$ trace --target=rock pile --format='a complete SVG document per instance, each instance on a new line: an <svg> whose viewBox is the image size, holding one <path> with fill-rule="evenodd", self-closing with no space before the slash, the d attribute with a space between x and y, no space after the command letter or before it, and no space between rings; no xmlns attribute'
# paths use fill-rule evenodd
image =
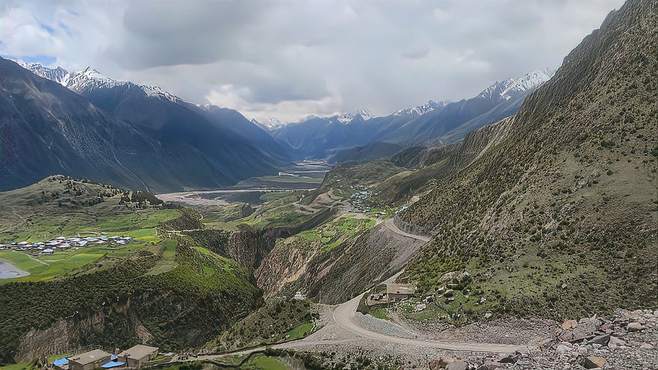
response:
<svg viewBox="0 0 658 370"><path fill-rule="evenodd" d="M618 310L610 317L596 317L564 321L556 333L556 340L553 348L559 359L566 367L577 364L586 369L605 368L610 356L615 357L615 351L624 350L638 354L638 358L649 358L640 352L654 350L658 338L655 334L641 335L643 331L658 329L658 310L653 311L649 310ZM632 361L630 354L624 353L628 360ZM643 364L637 364L639 368L645 368ZM646 339L650 342L642 341Z"/></svg>
<svg viewBox="0 0 658 370"><path fill-rule="evenodd" d="M439 357L429 363L429 369L458 369L481 370L516 369L658 369L658 310L619 310L609 317L594 317L577 320L566 320L557 329L553 340L548 339L540 345L526 353L518 352L506 355L491 354L483 356L479 355L461 358Z"/></svg>

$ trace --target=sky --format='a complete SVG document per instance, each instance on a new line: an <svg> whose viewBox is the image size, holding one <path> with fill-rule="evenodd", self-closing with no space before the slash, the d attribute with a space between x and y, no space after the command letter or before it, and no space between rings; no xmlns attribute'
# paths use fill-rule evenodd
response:
<svg viewBox="0 0 658 370"><path fill-rule="evenodd" d="M248 117L264 121L272 119L289 122L311 115L322 115L366 109L379 116L429 100L457 100L475 95L492 83L539 69L557 67L582 38L598 27L609 12L623 4L622 0L335 0L254 0L196 1L148 0L81 1L71 0L3 0L0 4L0 55L50 65L57 65L75 71L91 66L112 78L156 85L188 101L199 104L213 104L238 110Z"/></svg>

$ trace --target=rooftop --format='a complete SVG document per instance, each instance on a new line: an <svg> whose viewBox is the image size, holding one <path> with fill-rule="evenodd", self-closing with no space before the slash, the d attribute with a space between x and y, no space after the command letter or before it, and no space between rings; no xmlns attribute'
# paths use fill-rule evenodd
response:
<svg viewBox="0 0 658 370"><path fill-rule="evenodd" d="M414 286L410 284L406 284L388 283L386 286L386 290L387 294L398 294L411 295L415 293L415 288Z"/></svg>
<svg viewBox="0 0 658 370"><path fill-rule="evenodd" d="M139 344L141 345L136 345L120 353L119 356L126 356L130 358L139 360L145 357L158 351L158 347L153 347Z"/></svg>
<svg viewBox="0 0 658 370"><path fill-rule="evenodd" d="M104 351L97 349L91 351L80 354L69 358L69 360L83 365L92 363L103 359L110 356L110 354Z"/></svg>

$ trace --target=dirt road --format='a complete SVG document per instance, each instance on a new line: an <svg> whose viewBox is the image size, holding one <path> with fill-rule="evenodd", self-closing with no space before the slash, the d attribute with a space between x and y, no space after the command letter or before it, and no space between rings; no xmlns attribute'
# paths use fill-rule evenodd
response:
<svg viewBox="0 0 658 370"><path fill-rule="evenodd" d="M412 234L403 231L398 228L395 224L393 220L393 218L390 218L384 221L384 223L385 227L391 231L399 235L410 238L418 240L425 242L429 242L431 239L430 237Z"/></svg>
<svg viewBox="0 0 658 370"><path fill-rule="evenodd" d="M270 347L280 349L292 349L322 351L331 347L345 350L369 348L387 348L393 351L400 351L400 355L410 350L430 353L437 350L498 353L528 352L530 347L523 345L436 340L424 338L409 329L387 320L381 320L356 312L359 302L365 293L362 294L344 303L334 306L325 306L329 311L323 315L324 325L318 331L303 339L274 345ZM424 242L429 242L429 237L411 234L400 230L394 223L392 219L388 219L383 222L386 228L399 235ZM252 352L264 350L265 346L226 354L214 355L204 355L188 359L184 361L207 360L215 360L230 355L244 355ZM401 271L384 281L392 282L400 275Z"/></svg>

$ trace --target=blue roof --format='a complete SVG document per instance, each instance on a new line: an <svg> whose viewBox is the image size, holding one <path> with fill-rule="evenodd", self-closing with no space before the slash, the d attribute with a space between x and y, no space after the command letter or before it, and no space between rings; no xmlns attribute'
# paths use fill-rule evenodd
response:
<svg viewBox="0 0 658 370"><path fill-rule="evenodd" d="M56 359L53 363L54 366L63 366L68 364L69 362L68 358L64 357L65 358Z"/></svg>
<svg viewBox="0 0 658 370"><path fill-rule="evenodd" d="M107 368L105 369L112 368L122 366L123 366L127 363L124 362L114 361L110 361L100 366L103 368Z"/></svg>

